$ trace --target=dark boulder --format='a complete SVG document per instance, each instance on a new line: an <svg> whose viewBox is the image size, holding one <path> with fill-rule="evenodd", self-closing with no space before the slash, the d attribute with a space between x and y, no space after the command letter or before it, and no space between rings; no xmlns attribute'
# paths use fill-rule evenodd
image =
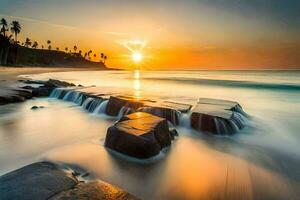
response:
<svg viewBox="0 0 300 200"><path fill-rule="evenodd" d="M138 158L145 159L159 154L160 150L165 147L171 145L171 136L168 125L167 120L147 113L137 112L132 114L125 116L118 122L107 130L107 133L105 142L105 146L126 155Z"/></svg>

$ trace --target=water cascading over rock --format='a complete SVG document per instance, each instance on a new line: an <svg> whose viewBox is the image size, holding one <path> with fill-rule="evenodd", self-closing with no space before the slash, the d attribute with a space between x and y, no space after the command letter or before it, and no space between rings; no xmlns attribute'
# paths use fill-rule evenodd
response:
<svg viewBox="0 0 300 200"><path fill-rule="evenodd" d="M237 102L225 100L213 99L204 98L200 98L197 104L193 109L190 117L191 127L199 131L208 132L219 135L230 135L244 128L248 115L244 112L242 108Z"/></svg>

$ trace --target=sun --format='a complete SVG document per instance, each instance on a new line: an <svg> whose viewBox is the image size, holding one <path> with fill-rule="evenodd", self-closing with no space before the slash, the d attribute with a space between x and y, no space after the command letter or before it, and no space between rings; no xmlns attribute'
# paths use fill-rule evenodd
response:
<svg viewBox="0 0 300 200"><path fill-rule="evenodd" d="M134 62L139 62L143 59L143 55L139 52L135 52L132 54L132 58Z"/></svg>

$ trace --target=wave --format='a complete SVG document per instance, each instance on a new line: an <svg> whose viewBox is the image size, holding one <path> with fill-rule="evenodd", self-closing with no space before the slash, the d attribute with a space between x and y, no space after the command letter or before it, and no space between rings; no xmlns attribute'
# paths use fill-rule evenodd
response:
<svg viewBox="0 0 300 200"><path fill-rule="evenodd" d="M196 84L207 85L219 86L226 87L250 88L257 89L261 89L280 90L285 90L296 91L300 90L300 85L291 84L271 83L256 82L248 81L230 80L226 80L206 79L184 78L154 78L150 77L152 78L142 78L143 80L164 81L168 81L180 83Z"/></svg>

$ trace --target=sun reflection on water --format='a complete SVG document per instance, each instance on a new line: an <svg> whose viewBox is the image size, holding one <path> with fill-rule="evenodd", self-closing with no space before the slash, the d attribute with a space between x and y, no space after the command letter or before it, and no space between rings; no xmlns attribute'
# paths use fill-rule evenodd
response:
<svg viewBox="0 0 300 200"><path fill-rule="evenodd" d="M134 73L133 85L134 93L134 97L138 99L139 98L141 98L141 87L140 76L140 72L139 70L135 70Z"/></svg>

